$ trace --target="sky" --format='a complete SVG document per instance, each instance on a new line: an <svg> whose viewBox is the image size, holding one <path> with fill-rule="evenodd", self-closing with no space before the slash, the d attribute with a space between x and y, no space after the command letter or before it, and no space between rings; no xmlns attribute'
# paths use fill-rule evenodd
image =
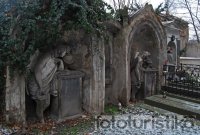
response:
<svg viewBox="0 0 200 135"><path fill-rule="evenodd" d="M176 7L176 10L172 5L172 9L173 9L171 13L176 16L184 20L189 21L191 20L187 10L183 9L180 7ZM158 7L159 4L164 3L165 3L166 0L136 0L137 2L142 4L144 5L147 1L150 5L151 3L154 9ZM189 33L190 39L193 39L194 38L193 34L194 36L194 30L192 25L190 23L189 25ZM110 4L110 5L114 5L112 3L113 0L103 0L106 2ZM197 0L189 0L189 2L195 1ZM197 15L200 16L200 13ZM117 1L119 0L114 0L116 1ZM193 8L196 9L196 8L197 7ZM129 0L124 0L127 1ZM199 7L200 9L200 4ZM175 1L176 3L176 0Z"/></svg>

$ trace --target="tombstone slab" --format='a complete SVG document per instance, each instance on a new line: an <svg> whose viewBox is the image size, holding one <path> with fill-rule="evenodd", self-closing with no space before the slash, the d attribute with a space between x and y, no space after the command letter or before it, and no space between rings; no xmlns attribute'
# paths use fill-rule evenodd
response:
<svg viewBox="0 0 200 135"><path fill-rule="evenodd" d="M51 105L51 115L59 121L63 121L63 120L80 116L82 113L82 78L84 74L82 72L78 71L60 71L56 73L56 74L53 81L53 85L52 87L57 90L58 93L57 96L53 96L52 98Z"/></svg>

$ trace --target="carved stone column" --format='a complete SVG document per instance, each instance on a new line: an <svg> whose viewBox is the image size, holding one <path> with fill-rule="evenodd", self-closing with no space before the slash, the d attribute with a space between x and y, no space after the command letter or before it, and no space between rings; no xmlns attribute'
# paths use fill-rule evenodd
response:
<svg viewBox="0 0 200 135"><path fill-rule="evenodd" d="M99 38L98 39L95 35L92 39L92 45L91 43L92 53L92 64L91 71L92 69L91 82L90 97L89 108L89 112L96 114L100 114L100 113L104 112L105 96L105 56L104 47L104 43L103 39Z"/></svg>

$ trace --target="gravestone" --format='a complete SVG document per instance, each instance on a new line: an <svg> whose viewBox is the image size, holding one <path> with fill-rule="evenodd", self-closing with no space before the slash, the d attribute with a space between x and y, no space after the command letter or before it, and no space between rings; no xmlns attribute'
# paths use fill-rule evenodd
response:
<svg viewBox="0 0 200 135"><path fill-rule="evenodd" d="M83 73L79 71L64 71L66 70L57 72L55 76L52 84L53 86L52 87L58 91L58 92L57 96L52 97L51 106L51 115L59 121L62 121L66 119L73 118L80 116L82 113L82 81Z"/></svg>
<svg viewBox="0 0 200 135"><path fill-rule="evenodd" d="M144 98L155 95L156 93L157 95L157 91L158 75L158 70L154 69L146 69L143 71L144 75L144 90L143 88L144 94Z"/></svg>

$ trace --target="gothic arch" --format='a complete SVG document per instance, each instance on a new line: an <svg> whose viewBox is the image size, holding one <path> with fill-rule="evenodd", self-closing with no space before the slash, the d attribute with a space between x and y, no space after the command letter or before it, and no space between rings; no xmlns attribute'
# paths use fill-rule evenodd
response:
<svg viewBox="0 0 200 135"><path fill-rule="evenodd" d="M155 39L157 43L156 43L158 51L160 52L158 57L161 59L162 56L160 55L163 55L162 52L165 51L165 47L167 42L166 35L164 28L161 22L158 17L153 10L152 6L150 5L144 5L146 6L142 9L138 11L138 12L131 16L130 20L130 24L131 30L128 36L129 43L128 50L128 54L130 58L131 53L131 49L130 49L133 44L133 40L137 33L138 29L140 29L145 26L150 28L153 34L155 34ZM159 62L162 62L159 65L164 63L160 60Z"/></svg>
<svg viewBox="0 0 200 135"><path fill-rule="evenodd" d="M128 105L130 98L131 87L130 70L130 62L132 53L131 50L135 50L130 48L134 47L133 48L138 46L135 42L137 38L140 39L139 35L143 36L142 38L141 36L142 41L144 37L143 34L138 34L143 28L147 30L146 34L149 34L148 30L149 32L150 30L150 37L152 32L153 37L154 35L152 42L153 40L156 45L156 50L157 54L154 53L154 56L157 57L156 62L157 60L156 68L158 69L159 73L159 77L161 77L161 72L162 66L166 58L166 36L164 28L158 17L155 13L151 5L145 5L145 7L141 9L129 18L129 19L128 23L123 25L123 26L117 33L114 38L113 43L113 50L112 65L113 75L112 84L112 88L109 92L109 96L111 100L112 98L112 103L116 104L120 102L124 105ZM141 41L139 45L139 47L143 45Z"/></svg>
<svg viewBox="0 0 200 135"><path fill-rule="evenodd" d="M159 74L158 80L161 80L161 72L162 66L166 58L165 57L165 52L166 36L163 26L158 17L153 10L152 6L150 5L146 5L145 7L131 17L130 22L131 31L130 32L128 36L128 42L127 58L129 63L128 66L128 70L129 74L128 78L129 84L133 85L133 81L131 77L130 76L133 76L130 68L133 60L136 52L138 52L142 53L142 51L146 51L150 52L152 61L153 68L157 69L159 71L158 76ZM160 86L158 86L159 90Z"/></svg>

